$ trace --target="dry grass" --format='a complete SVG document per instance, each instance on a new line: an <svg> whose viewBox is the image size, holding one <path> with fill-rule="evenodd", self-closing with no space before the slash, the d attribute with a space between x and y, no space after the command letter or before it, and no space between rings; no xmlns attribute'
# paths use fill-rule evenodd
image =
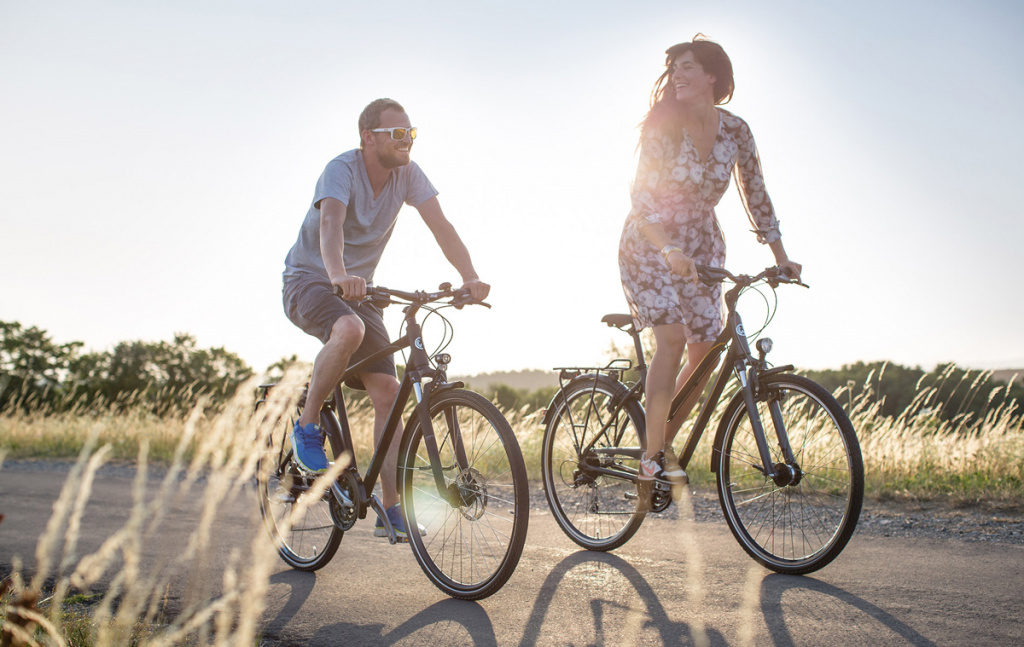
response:
<svg viewBox="0 0 1024 647"><path fill-rule="evenodd" d="M77 460L68 475L45 532L38 540L33 573L23 573L22 565L15 563L13 575L5 582L0 605L1 645L256 645L270 573L277 561L276 549L254 513L250 544L232 549L222 570L211 569L219 511L240 497L249 499L262 439L294 406L294 401L281 400L256 419L252 414L252 390L244 390L217 416L209 419L200 405L186 418L172 422L170 430L156 430L143 415L126 420L98 418L88 422L9 415L3 419L5 444L20 446L32 438L48 449L68 447L73 434L82 434ZM98 469L133 442L137 450L131 512L123 526L113 531L98 549L84 556L78 555L79 529ZM181 554L156 560L145 558L147 548L167 525L167 514L190 500L194 485L202 478L202 492ZM170 455L165 477L155 485L148 476L152 442L176 435L177 443ZM166 594L176 582L190 583L173 618L166 616ZM83 597L92 602L87 613L73 610ZM102 581L102 594L88 595Z"/></svg>
<svg viewBox="0 0 1024 647"><path fill-rule="evenodd" d="M966 374L962 381L969 382L969 395L983 399L988 404L982 414L976 418L954 412L944 416L946 403L939 399L939 387L919 388L914 401L896 418L877 415L881 403L869 393L851 401L846 400L849 394L842 388L836 395L847 407L861 444L865 465L867 491L880 498L928 498L945 497L956 503L975 503L981 501L1019 503L1024 496L1024 424L1019 403L1004 396L1009 387L997 386L988 393L977 392L989 373Z"/></svg>
<svg viewBox="0 0 1024 647"><path fill-rule="evenodd" d="M959 501L1024 498L1024 430L1019 404L999 396L1006 391L1002 386L990 394L977 394L991 404L983 418L972 420L961 416L943 421L937 388L920 389L914 402L898 418L879 416L880 403L869 390L851 401L847 388L835 393L849 413L863 450L868 494L877 498L950 496ZM172 463L177 452L189 461L200 450L196 438L205 437L204 427L214 425L202 415L159 418L139 408L116 413L97 411L49 414L0 413L0 446L9 459L77 457L90 437L97 446L103 446L107 461L134 461L141 445L147 445L147 460L163 464ZM520 442L531 479L539 479L542 430L540 412L526 408L505 412ZM356 459L361 467L367 466L373 450L373 413L367 403L349 408ZM716 414L687 470L696 486L712 486L714 475L709 472L711 437L718 418ZM235 407L247 408L249 391L243 389ZM987 373L968 375L976 387ZM286 397L279 388L274 396Z"/></svg>

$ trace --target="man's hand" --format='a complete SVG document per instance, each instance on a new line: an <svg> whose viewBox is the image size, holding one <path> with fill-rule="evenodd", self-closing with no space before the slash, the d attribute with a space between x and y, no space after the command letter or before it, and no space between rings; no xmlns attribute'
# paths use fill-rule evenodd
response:
<svg viewBox="0 0 1024 647"><path fill-rule="evenodd" d="M490 288L489 284L483 282L478 278L467 280L461 288L469 290L470 294L475 301L483 301L488 296Z"/></svg>
<svg viewBox="0 0 1024 647"><path fill-rule="evenodd" d="M335 291L340 293L343 299L348 300L360 300L366 297L366 282L362 277L349 275L346 275L332 279L332 283L335 287Z"/></svg>

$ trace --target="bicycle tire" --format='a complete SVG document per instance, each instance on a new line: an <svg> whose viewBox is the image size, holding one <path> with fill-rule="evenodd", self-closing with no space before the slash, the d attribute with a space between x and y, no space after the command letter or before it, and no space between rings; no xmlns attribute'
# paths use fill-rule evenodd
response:
<svg viewBox="0 0 1024 647"><path fill-rule="evenodd" d="M519 445L507 420L489 400L476 393L454 388L431 395L429 409L441 463L444 467L446 485L462 497L460 504L454 505L439 495L427 452L422 443L422 427L415 415L404 434L399 456L399 490L402 496L402 508L414 556L429 579L442 591L455 599L478 600L490 596L505 584L516 568L526 539L529 516L529 491L525 464ZM468 463L464 469L459 468L455 447L456 432L461 437ZM415 531L419 527L425 528L425 534Z"/></svg>
<svg viewBox="0 0 1024 647"><path fill-rule="evenodd" d="M545 494L550 510L561 529L575 543L589 550L608 551L622 546L637 532L646 515L646 506L639 494L637 483L632 480L594 473L589 467L621 468L635 476L639 466L639 454L635 458L621 454L583 454L583 447L604 429L614 429L615 437L600 440L595 448L622 447L639 448L645 445L645 419L643 409L635 399L623 397L628 390L623 384L604 375L578 376L563 388L553 400L542 444L542 474ZM609 411L610 402L619 402L618 406Z"/></svg>
<svg viewBox="0 0 1024 647"><path fill-rule="evenodd" d="M334 524L330 510L332 492L328 489L316 502L303 500L316 477L302 474L292 457L292 452L289 435L294 421L285 419L281 428L269 435L259 459L257 468L261 515L283 561L293 568L304 571L315 571L326 565L336 553L344 532ZM300 502L310 504L297 517L295 511Z"/></svg>
<svg viewBox="0 0 1024 647"><path fill-rule="evenodd" d="M718 490L722 508L731 531L745 551L761 564L774 571L787 574L805 574L818 570L833 561L845 547L854 532L862 506L864 482L862 457L856 436L848 417L836 400L825 388L804 377L790 374L763 377L757 405L776 465L785 462L778 444L767 402L779 401L785 427L799 471L799 478L794 484L781 486L764 475L742 394L733 397L722 419L719 435L721 445L716 448Z"/></svg>

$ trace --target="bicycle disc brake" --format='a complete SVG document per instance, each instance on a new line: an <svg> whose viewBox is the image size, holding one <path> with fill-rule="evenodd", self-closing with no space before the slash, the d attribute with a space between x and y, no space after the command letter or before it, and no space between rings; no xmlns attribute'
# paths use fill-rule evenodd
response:
<svg viewBox="0 0 1024 647"><path fill-rule="evenodd" d="M480 472L474 468L470 468L458 475L457 484L460 499L463 503L460 507L460 511L464 518L471 521L475 521L484 515L488 501L487 486L486 481Z"/></svg>

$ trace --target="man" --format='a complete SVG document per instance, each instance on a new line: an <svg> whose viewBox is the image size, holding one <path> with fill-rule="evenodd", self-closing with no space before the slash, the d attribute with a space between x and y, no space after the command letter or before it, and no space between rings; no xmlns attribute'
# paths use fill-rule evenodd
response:
<svg viewBox="0 0 1024 647"><path fill-rule="evenodd" d="M474 270L469 253L453 226L445 217L437 199L437 192L420 168L409 159L416 131L403 107L391 99L379 99L369 104L359 117L360 148L342 154L329 162L318 182L312 202L295 243L285 259L283 298L286 316L301 329L325 343L315 359L304 409L293 430L291 440L299 465L312 473L323 473L328 467L319 421L319 409L339 383L347 367L389 344L380 309L362 302L403 203L416 208L449 262L455 267L473 298L482 301L489 293L489 285L481 281ZM356 376L368 393L375 413L374 436L378 441L399 388L392 356L387 356ZM393 443L381 472L383 505L400 538L406 536L396 488L397 445ZM375 535L387 536L384 524L378 518Z"/></svg>

